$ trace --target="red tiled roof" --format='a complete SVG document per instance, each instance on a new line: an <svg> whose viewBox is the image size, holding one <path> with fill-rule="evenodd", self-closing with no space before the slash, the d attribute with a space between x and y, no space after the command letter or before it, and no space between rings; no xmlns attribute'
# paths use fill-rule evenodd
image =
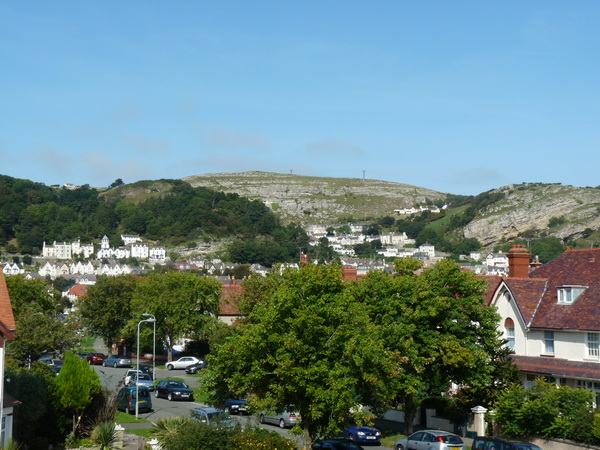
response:
<svg viewBox="0 0 600 450"><path fill-rule="evenodd" d="M600 381L600 364L592 362L579 362L556 358L513 355L512 357L521 372L551 376L557 378L571 378L591 380L596 380Z"/></svg>
<svg viewBox="0 0 600 450"><path fill-rule="evenodd" d="M531 328L593 330L600 330L600 249L584 249L580 250L569 250L530 273L530 278L538 280L547 280L542 300L531 324ZM571 304L558 304L557 288L565 285L588 286L582 294ZM526 298L517 298L519 304Z"/></svg>
<svg viewBox="0 0 600 450"><path fill-rule="evenodd" d="M86 295L87 291L87 286L82 284L74 284L69 290L69 294L72 295L76 295L77 297L81 297Z"/></svg>
<svg viewBox="0 0 600 450"><path fill-rule="evenodd" d="M481 275L475 277L480 278L485 280L488 286L486 291L484 300L486 305L490 305L493 298L493 295L503 278L499 276L493 275Z"/></svg>
<svg viewBox="0 0 600 450"><path fill-rule="evenodd" d="M220 300L220 310L219 314L227 316L237 316L241 314L238 310L239 299L243 291L243 287L239 284L233 283L227 284L222 285Z"/></svg>
<svg viewBox="0 0 600 450"><path fill-rule="evenodd" d="M2 270L2 266L0 263L0 333L8 340L14 340L15 336L16 325L13 313L7 286L3 271Z"/></svg>
<svg viewBox="0 0 600 450"><path fill-rule="evenodd" d="M519 278L506 278L504 281L511 294L516 301L517 306L526 324L530 324L546 290L547 280L543 279Z"/></svg>

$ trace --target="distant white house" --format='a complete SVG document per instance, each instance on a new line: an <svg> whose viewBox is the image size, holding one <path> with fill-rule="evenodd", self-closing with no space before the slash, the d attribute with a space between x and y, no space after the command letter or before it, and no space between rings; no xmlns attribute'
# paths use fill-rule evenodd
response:
<svg viewBox="0 0 600 450"><path fill-rule="evenodd" d="M12 262L6 262L1 264L3 264L3 273L6 275L15 275L24 274L25 271L23 265L18 263Z"/></svg>
<svg viewBox="0 0 600 450"><path fill-rule="evenodd" d="M143 241L139 235L130 235L124 234L126 235L121 235L123 242L126 245L134 244L135 243Z"/></svg>

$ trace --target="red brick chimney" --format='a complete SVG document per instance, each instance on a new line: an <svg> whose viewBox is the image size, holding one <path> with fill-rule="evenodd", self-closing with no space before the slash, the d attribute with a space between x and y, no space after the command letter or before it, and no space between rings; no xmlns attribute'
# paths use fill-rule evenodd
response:
<svg viewBox="0 0 600 450"><path fill-rule="evenodd" d="M307 255L301 252L300 255L300 264L309 264L309 260Z"/></svg>
<svg viewBox="0 0 600 450"><path fill-rule="evenodd" d="M357 272L357 268L353 266L343 266L342 271L343 269L343 281L356 281L358 278Z"/></svg>
<svg viewBox="0 0 600 450"><path fill-rule="evenodd" d="M528 278L529 270L530 258L530 254L527 248L523 245L513 245L507 254L509 262L509 277L522 278Z"/></svg>

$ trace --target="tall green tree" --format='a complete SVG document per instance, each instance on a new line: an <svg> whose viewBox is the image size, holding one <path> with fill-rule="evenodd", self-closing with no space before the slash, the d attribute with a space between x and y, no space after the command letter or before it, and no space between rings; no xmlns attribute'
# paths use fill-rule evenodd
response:
<svg viewBox="0 0 600 450"><path fill-rule="evenodd" d="M125 327L131 319L131 305L134 293L138 285L138 278L128 275L115 277L103 276L99 277L95 285L89 287L85 296L79 302L79 313L83 325L88 328L91 334L102 337L106 345L110 348L113 344L117 344L125 332Z"/></svg>
<svg viewBox="0 0 600 450"><path fill-rule="evenodd" d="M193 339L205 338L211 323L216 320L219 310L221 283L214 278L200 277L192 273L168 272L163 274L154 274L138 285L133 297L131 319L128 325L130 336L134 335L138 323L144 313L155 315L156 321L156 330L157 336L162 336L168 348L168 357L171 361L173 347L178 339L185 337L189 337Z"/></svg>
<svg viewBox="0 0 600 450"><path fill-rule="evenodd" d="M75 346L82 339L77 335L75 324L70 321L64 321L60 315L64 306L59 295L55 292L42 280L28 280L22 275L5 277L12 304L17 328L15 341L10 342L7 348L7 354L18 361L35 360L43 353L47 351L56 351L61 353Z"/></svg>
<svg viewBox="0 0 600 450"><path fill-rule="evenodd" d="M290 269L272 274L265 278L253 277L249 282L242 308L249 315L222 344L217 347L210 361L207 383L222 400L230 391L239 394L253 393L252 402L256 408L278 411L293 408L301 413L305 448L310 448L311 440L319 434L337 432L350 416L361 423L369 419L361 405L379 409L386 389L384 382L393 367L375 327L371 323L364 307L346 294L340 265L317 266L304 264L299 270Z"/></svg>
<svg viewBox="0 0 600 450"><path fill-rule="evenodd" d="M395 278L381 272L371 272L363 281L352 284L352 295L366 307L372 320L380 327L386 350L395 356L397 363L394 376L390 378L388 386L396 400L404 408L408 432L412 431L413 420L423 399L431 395L440 395L449 390L451 383L468 386L483 396L497 395L499 387L504 386L504 379L500 385L497 376L512 377L517 372L500 370L507 362L508 352L502 352L504 342L497 329L499 318L494 308L484 305L483 297L486 287L484 281L475 277L472 273L462 271L457 264L449 260L442 260L432 267L419 273L420 262L410 258L397 260ZM501 355L505 356L504 360L496 361Z"/></svg>
<svg viewBox="0 0 600 450"><path fill-rule="evenodd" d="M56 377L56 394L62 406L72 413L73 423L72 431L75 436L82 419L82 414L85 409L93 400L94 396L101 392L101 385L98 375L94 369L87 364L86 360L78 357L74 352L71 351L66 354L64 364L58 377Z"/></svg>

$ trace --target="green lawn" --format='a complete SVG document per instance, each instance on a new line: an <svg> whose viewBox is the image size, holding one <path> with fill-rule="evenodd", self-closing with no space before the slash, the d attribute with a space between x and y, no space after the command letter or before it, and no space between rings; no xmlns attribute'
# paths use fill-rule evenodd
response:
<svg viewBox="0 0 600 450"><path fill-rule="evenodd" d="M151 438L152 436L150 432L151 428L143 428L141 429L136 429L126 430L126 433L130 434L134 434L145 438Z"/></svg>
<svg viewBox="0 0 600 450"><path fill-rule="evenodd" d="M95 338L91 337L89 338L84 339L80 345L79 351L89 352L93 352L94 350L94 346Z"/></svg>
<svg viewBox="0 0 600 450"><path fill-rule="evenodd" d="M141 418L136 419L135 415L126 413L121 411L117 411L117 413L115 417L115 422L118 423L122 424L127 423L146 423L149 421L148 420Z"/></svg>

